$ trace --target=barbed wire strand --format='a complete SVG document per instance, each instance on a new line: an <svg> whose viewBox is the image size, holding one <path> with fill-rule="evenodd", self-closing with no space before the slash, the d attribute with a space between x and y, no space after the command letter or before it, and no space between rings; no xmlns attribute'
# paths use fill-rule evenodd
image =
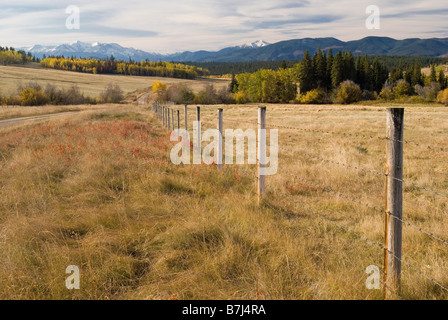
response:
<svg viewBox="0 0 448 320"><path fill-rule="evenodd" d="M295 178L305 183L306 184L322 189L322 190L333 194L339 197L343 198L352 202L357 203L374 210L382 213L385 211L372 205L359 200L354 199L344 194L340 193L328 188L305 179L291 173L287 172L277 172L280 174L284 174Z"/></svg>
<svg viewBox="0 0 448 320"><path fill-rule="evenodd" d="M374 174L380 176L386 176L388 174L377 171L363 168L353 165L323 158L319 156L309 154L305 152L301 151L296 151L280 147L279 146L279 150L302 155L306 157L311 158L317 159L326 162L331 163L348 168L357 170L368 173ZM394 177L390 177L393 179L400 182L411 185L420 189L422 189L435 194L441 196L448 198L448 195L435 190L430 189L426 187L419 185L409 181Z"/></svg>
<svg viewBox="0 0 448 320"><path fill-rule="evenodd" d="M359 265L350 260L333 250L318 239L312 235L307 231L301 227L295 226L295 228L296 228L307 236L319 241L320 245L324 247L326 249L332 254L338 257L346 262L363 273L365 273L365 269ZM389 290L389 291L400 299L405 301L405 299L398 294L385 283L383 279L380 279L381 282L383 286ZM264 204L266 205L276 212L281 214L281 212L276 208L269 203L270 202L265 201ZM381 271L383 275L385 274L383 269L381 267L380 271Z"/></svg>
<svg viewBox="0 0 448 320"><path fill-rule="evenodd" d="M322 189L322 190L333 194L339 197L343 198L352 202L357 203L379 212L383 213L386 211L369 204L362 201L351 198L345 194L339 193L333 190L310 181L293 174L286 172L279 172L280 174L284 174L295 178L309 185ZM434 238L434 239L439 241L448 246L448 241L447 241L420 227L410 222L392 215L388 212L389 215L393 218L425 234L430 237Z"/></svg>
<svg viewBox="0 0 448 320"><path fill-rule="evenodd" d="M398 257L391 251L386 248L382 245L375 242L355 232L336 223L332 220L328 218L317 213L296 200L290 196L278 190L278 192L291 199L291 201L297 204L306 210L337 226L342 229L361 238L366 242L382 248L391 255L409 268L413 270L418 273L444 290L448 292L448 288L447 288L435 280L425 274L412 265L406 262L402 259Z"/></svg>
<svg viewBox="0 0 448 320"><path fill-rule="evenodd" d="M316 238L312 236L309 232L302 228L297 226L294 227L296 228L307 236L312 238L318 240L320 244L332 254L333 254L346 262L362 272L365 273L365 269L357 264L350 260L333 250L331 248L324 244ZM406 300L398 294L391 288L385 283L383 279L380 279L382 285L386 288L393 294L397 297L402 300ZM263 203L278 213L282 213L279 210L266 201L263 202ZM239 170L252 175L254 173L249 171L247 171L249 170L239 168ZM254 193L254 192L250 190L246 186L242 186L244 189L250 193ZM380 270L384 276L385 272L384 271L381 267Z"/></svg>

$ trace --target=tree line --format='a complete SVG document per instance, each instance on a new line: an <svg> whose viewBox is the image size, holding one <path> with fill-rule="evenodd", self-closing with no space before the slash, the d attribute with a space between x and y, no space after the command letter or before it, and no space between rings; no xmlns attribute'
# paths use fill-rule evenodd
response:
<svg viewBox="0 0 448 320"><path fill-rule="evenodd" d="M62 70L96 74L114 74L138 76L147 76L166 77L186 79L194 79L201 76L205 76L209 75L209 71L199 67L176 63L164 62L151 62L147 59L140 62L115 60L113 57L106 59L84 59L57 57L52 57L41 59L40 64L45 67Z"/></svg>
<svg viewBox="0 0 448 320"><path fill-rule="evenodd" d="M224 76L233 74L248 73L253 73L263 69L277 70L281 68L291 68L302 60L275 60L273 61L261 61L239 62L182 62L182 63L208 69L211 75L216 76ZM422 66L439 65L448 63L448 58L417 56L393 56L380 55L376 56L369 56L372 60L376 59L389 70L391 70L401 64L403 68L413 66L416 62Z"/></svg>
<svg viewBox="0 0 448 320"><path fill-rule="evenodd" d="M9 47L4 47L0 46L0 64L3 65L20 64L24 64L31 61L34 61L34 59L30 53L27 54L24 50L20 50L16 51L13 47L7 48Z"/></svg>

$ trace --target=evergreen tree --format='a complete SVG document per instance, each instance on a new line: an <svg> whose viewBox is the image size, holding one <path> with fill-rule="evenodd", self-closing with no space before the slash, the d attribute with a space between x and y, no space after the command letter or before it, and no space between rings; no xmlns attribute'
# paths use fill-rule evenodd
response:
<svg viewBox="0 0 448 320"><path fill-rule="evenodd" d="M313 89L325 87L326 77L326 68L327 68L325 55L321 50L319 46L319 49L314 53L312 64L315 76L314 78Z"/></svg>
<svg viewBox="0 0 448 320"><path fill-rule="evenodd" d="M348 54L346 54L345 60L346 72L345 76L343 80L350 80L356 83L357 83L355 66L355 62L354 57L351 51L350 50Z"/></svg>
<svg viewBox="0 0 448 320"><path fill-rule="evenodd" d="M287 69L287 64L285 60L282 60L281 64L280 69Z"/></svg>
<svg viewBox="0 0 448 320"><path fill-rule="evenodd" d="M328 52L328 55L326 63L327 67L326 74L326 83L325 81L326 87L329 90L333 89L332 88L332 76L331 78L333 63L334 59L331 47Z"/></svg>
<svg viewBox="0 0 448 320"><path fill-rule="evenodd" d="M235 74L232 74L232 77L231 82L229 86L229 90L231 93L235 93L238 92L238 82L236 78Z"/></svg>
<svg viewBox="0 0 448 320"><path fill-rule="evenodd" d="M431 67L431 71L429 79L430 82L437 82L437 76L436 69L434 64L432 64Z"/></svg>
<svg viewBox="0 0 448 320"><path fill-rule="evenodd" d="M300 93L303 94L313 89L314 77L314 73L312 65L312 61L309 55L309 51L307 49L304 54L304 56L300 64L298 72L298 77L300 89Z"/></svg>
<svg viewBox="0 0 448 320"><path fill-rule="evenodd" d="M339 85L344 79L343 80L344 74L344 65L341 51L339 51L334 58L332 66L331 78L332 80L332 87L336 89Z"/></svg>
<svg viewBox="0 0 448 320"><path fill-rule="evenodd" d="M446 78L443 70L442 69L439 73L439 76L438 81L440 85L442 90L446 89L447 87L447 80Z"/></svg>
<svg viewBox="0 0 448 320"><path fill-rule="evenodd" d="M419 63L417 62L415 62L412 72L411 81L411 86L413 87L418 84L423 86L423 79L421 71L421 67Z"/></svg>

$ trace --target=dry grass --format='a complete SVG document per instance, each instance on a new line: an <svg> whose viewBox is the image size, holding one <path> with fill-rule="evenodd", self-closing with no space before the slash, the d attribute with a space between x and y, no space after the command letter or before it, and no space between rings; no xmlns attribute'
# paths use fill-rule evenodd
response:
<svg viewBox="0 0 448 320"><path fill-rule="evenodd" d="M26 84L29 82L36 82L44 87L49 83L59 88L67 89L74 85L78 86L82 93L91 97L98 97L110 83L114 83L118 84L125 94L147 91L151 87L153 82L160 81L170 85L184 83L190 86L196 92L200 91L208 83L213 83L217 88L228 85L229 80L211 79L187 80L167 78L128 76L116 75L97 75L58 70L17 66L0 66L0 82L1 94L6 95L10 95L15 93L19 84Z"/></svg>
<svg viewBox="0 0 448 320"><path fill-rule="evenodd" d="M101 110L108 110L117 108L121 107L118 105L110 104L108 105L71 105L57 106L51 105L36 107L14 106L0 106L0 120L16 118L25 117L44 115L76 111Z"/></svg>
<svg viewBox="0 0 448 320"><path fill-rule="evenodd" d="M184 299L381 299L381 292L366 290L364 268L370 265L382 266L382 250L362 241L291 202L292 198L341 225L381 244L383 237L383 215L285 175L289 172L381 208L383 204L383 178L321 162L288 152L280 152L280 173L267 179L267 204L260 208L256 205L254 167L226 166L222 173L213 166L173 166L169 160L170 141L153 113L140 107L128 105L114 111L96 111L6 131L0 134L0 249L0 299L167 299L174 296ZM382 172L384 165L384 140L345 136L344 133L384 136L385 111L380 107L288 106L268 106L268 123L336 132L331 134L280 129L280 146ZM404 259L448 287L446 268L448 247L411 228L404 227ZM405 145L405 177L419 184L444 192L448 189L447 170L448 154L411 145ZM447 233L447 199L408 186L405 191L405 218L442 237ZM407 108L405 135L407 139L446 148L448 112L442 108ZM447 299L448 295L413 270L403 267L403 296L408 299ZM252 126L240 120L256 123L256 106L224 106L225 128L247 128ZM81 269L81 290L73 292L65 288L65 267L77 264ZM216 126L216 106L202 108L203 129ZM277 190L288 195L285 199Z"/></svg>

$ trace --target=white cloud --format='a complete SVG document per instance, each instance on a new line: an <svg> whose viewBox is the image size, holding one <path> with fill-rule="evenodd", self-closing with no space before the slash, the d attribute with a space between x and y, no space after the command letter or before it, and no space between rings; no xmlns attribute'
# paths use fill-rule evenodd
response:
<svg viewBox="0 0 448 320"><path fill-rule="evenodd" d="M270 0L225 1L211 0L154 0L150 1L134 0L121 1L113 0L88 1L84 0L71 1L27 0L20 1L2 0L2 10L0 14L0 27L2 31L1 45L24 46L35 44L53 44L70 42L75 40L88 41L113 42L149 51L165 53L188 50L217 50L224 47L244 43L258 39L274 42L293 38L314 37L334 37L344 40L352 40L372 35L388 36L400 39L414 37L448 37L448 33L445 28L445 17L448 12L446 0L411 1L397 0L389 1L383 0L369 1L343 0L336 2L317 0L276 1ZM365 25L365 8L373 3L381 9L381 30L366 30ZM65 29L66 7L73 4L81 8L81 29L72 31Z"/></svg>

